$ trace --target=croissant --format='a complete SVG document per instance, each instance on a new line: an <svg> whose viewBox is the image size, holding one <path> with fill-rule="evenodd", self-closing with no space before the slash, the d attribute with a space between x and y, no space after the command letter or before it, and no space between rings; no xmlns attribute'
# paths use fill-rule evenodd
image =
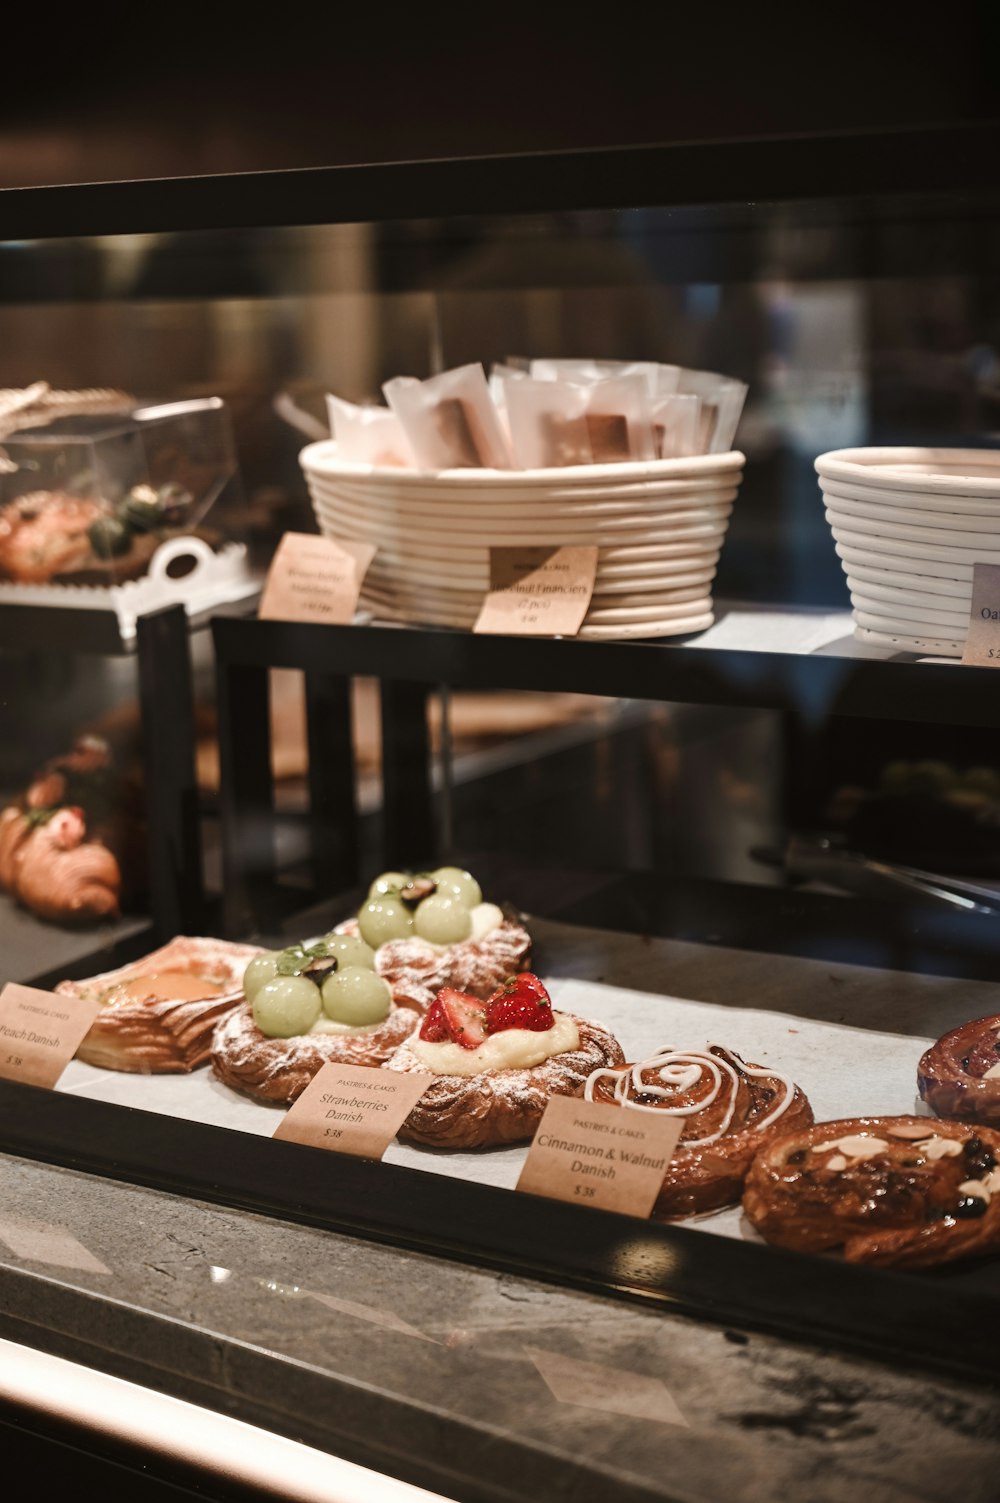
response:
<svg viewBox="0 0 1000 1503"><path fill-rule="evenodd" d="M0 886L7 891L15 890L21 849L32 828L31 822L21 810L13 805L0 811Z"/></svg>
<svg viewBox="0 0 1000 1503"><path fill-rule="evenodd" d="M945 1034L923 1054L918 1065L918 1085L921 1096L938 1116L960 1118L1000 1126L1000 1016L990 1016L971 1021Z"/></svg>
<svg viewBox="0 0 1000 1503"><path fill-rule="evenodd" d="M925 1267L1000 1249L1000 1132L963 1123L911 1116L830 1120L771 1140L755 1157L746 1180L742 1207L753 1226L768 1241L793 1250L816 1252L841 1249L846 1260L885 1266Z"/></svg>
<svg viewBox="0 0 1000 1503"><path fill-rule="evenodd" d="M84 734L67 753L51 758L35 775L21 797L0 812L0 885L25 907L44 920L67 924L91 922L118 916L123 890L133 897L143 888L146 862L139 784L113 771L111 748L102 737Z"/></svg>
<svg viewBox="0 0 1000 1503"><path fill-rule="evenodd" d="M39 917L47 920L68 923L118 916L121 875L117 860L108 848L98 841L78 839L72 845L66 842L73 837L62 835L74 811L62 810L47 823L32 830L17 851L16 893L21 902Z"/></svg>
<svg viewBox="0 0 1000 1503"><path fill-rule="evenodd" d="M682 1118L682 1137L668 1166L652 1214L659 1219L676 1219L739 1203L745 1177L756 1152L773 1136L812 1125L812 1110L802 1090L777 1070L748 1063L724 1046L714 1045L705 1050L684 1051L665 1048L639 1063L594 1072L584 1086L585 1099L617 1104L638 1112L660 1112Z"/></svg>

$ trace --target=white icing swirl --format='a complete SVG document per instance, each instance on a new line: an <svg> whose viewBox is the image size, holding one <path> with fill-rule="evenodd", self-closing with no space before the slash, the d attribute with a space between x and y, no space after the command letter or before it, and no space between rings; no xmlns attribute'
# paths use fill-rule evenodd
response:
<svg viewBox="0 0 1000 1503"><path fill-rule="evenodd" d="M714 1143L728 1132L735 1109L740 1075L773 1081L785 1088L783 1097L760 1121L753 1124L754 1132L768 1127L786 1111L794 1096L795 1086L791 1080L776 1070L748 1065L722 1046L712 1046L715 1052L664 1049L624 1070L603 1069L592 1072L585 1085L584 1098L592 1102L595 1085L604 1078L614 1081L614 1099L617 1104L638 1111L656 1112L681 1117L694 1116L716 1102L724 1088L729 1088L730 1098L721 1126L713 1133L689 1140L682 1147ZM687 1105L669 1105L670 1098L693 1088L704 1075L712 1078L708 1093L698 1101ZM658 1098L659 1104L651 1105L630 1098L630 1092ZM646 1081L642 1076L653 1071L662 1084Z"/></svg>

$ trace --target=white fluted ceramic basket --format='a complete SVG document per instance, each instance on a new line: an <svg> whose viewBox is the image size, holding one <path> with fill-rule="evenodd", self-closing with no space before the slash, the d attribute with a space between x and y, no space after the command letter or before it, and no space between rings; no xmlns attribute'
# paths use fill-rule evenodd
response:
<svg viewBox="0 0 1000 1503"><path fill-rule="evenodd" d="M815 461L826 512L851 595L856 636L878 645L925 654L960 657L968 634L974 563L1000 563L1000 450L869 447L830 451Z"/></svg>
<svg viewBox="0 0 1000 1503"><path fill-rule="evenodd" d="M739 451L681 459L530 471L458 470L429 473L340 462L334 441L307 445L300 456L320 532L337 540L371 542L378 549L365 580L360 603L381 619L471 629L488 588L490 546L596 544L599 549L595 590L580 636L616 638L680 635L704 629L712 623L712 583L745 463Z"/></svg>

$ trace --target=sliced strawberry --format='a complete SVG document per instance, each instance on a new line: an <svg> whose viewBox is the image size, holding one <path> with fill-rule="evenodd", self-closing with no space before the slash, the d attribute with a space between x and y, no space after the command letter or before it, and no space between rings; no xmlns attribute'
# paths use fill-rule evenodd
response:
<svg viewBox="0 0 1000 1503"><path fill-rule="evenodd" d="M474 1049L482 1043L486 1036L486 1015L485 1004L477 998L450 988L442 988L428 1015L438 1004L445 1020L450 1040L466 1049Z"/></svg>
<svg viewBox="0 0 1000 1503"><path fill-rule="evenodd" d="M419 1038L429 1042L446 1042L449 1038L448 1022L440 1000L436 999L428 1009L419 1032Z"/></svg>
<svg viewBox="0 0 1000 1503"><path fill-rule="evenodd" d="M528 971L507 979L491 996L486 1005L487 1030L491 1034L513 1028L535 1031L545 1031L552 1027L554 1020L549 996L544 986L537 976Z"/></svg>

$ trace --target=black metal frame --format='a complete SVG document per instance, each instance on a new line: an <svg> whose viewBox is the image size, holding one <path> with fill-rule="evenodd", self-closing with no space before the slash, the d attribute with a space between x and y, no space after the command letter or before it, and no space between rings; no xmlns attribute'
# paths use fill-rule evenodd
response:
<svg viewBox="0 0 1000 1503"><path fill-rule="evenodd" d="M795 1339L838 1346L886 1359L993 1381L999 1376L994 1336L1000 1320L1000 1289L993 1268L952 1269L924 1275L885 1271L706 1235L680 1225L650 1222L424 1172L230 1131L0 1080L0 1141L5 1152L377 1241L660 1307L725 1325L770 1331Z"/></svg>
<svg viewBox="0 0 1000 1503"><path fill-rule="evenodd" d="M381 853L384 864L430 859L434 853L430 760L423 709L433 686L570 692L668 702L798 711L804 702L832 716L994 727L1000 724L1000 698L989 675L974 667L704 648L669 640L613 642L482 636L444 629L367 626L336 627L234 618L213 621L218 691L226 932L236 935L259 928L275 894L274 795L268 745L267 676L270 668L300 669L305 677L310 749L309 770L310 836L314 858L313 899L353 886L359 876L357 811L350 748L349 679L372 675L382 682L384 825Z"/></svg>
<svg viewBox="0 0 1000 1503"><path fill-rule="evenodd" d="M522 213L732 202L995 188L1000 141L1000 120L959 125L847 132L452 159L3 190L0 194L0 240L249 227L380 221L505 212Z"/></svg>
<svg viewBox="0 0 1000 1503"><path fill-rule="evenodd" d="M861 1349L879 1356L996 1380L995 1332L1000 1314L996 1268L968 1267L922 1275L890 1273L709 1237L685 1227L659 1225L382 1164L318 1155L318 1151L27 1087L0 1081L0 1141L5 1151L284 1217L738 1324ZM996 726L1000 703L979 670L695 649L683 644L522 641L446 632L321 627L220 620L214 624L219 673L225 882L229 924L240 930L276 876L267 720L267 669L301 668L306 674L314 848L324 884L350 886L358 865L346 682L357 673L383 678L386 851L410 857L433 842L425 805L412 791L428 787L427 729L420 724L428 685L575 691L641 698L790 709L821 683L830 713ZM0 239L385 220L499 212L524 213L995 188L1000 124L723 142L5 191L0 194ZM185 779L163 770L183 738L168 732L155 772L167 803L183 802ZM192 850L183 834L169 849L170 886ZM178 657L152 626L150 637L177 671Z"/></svg>

